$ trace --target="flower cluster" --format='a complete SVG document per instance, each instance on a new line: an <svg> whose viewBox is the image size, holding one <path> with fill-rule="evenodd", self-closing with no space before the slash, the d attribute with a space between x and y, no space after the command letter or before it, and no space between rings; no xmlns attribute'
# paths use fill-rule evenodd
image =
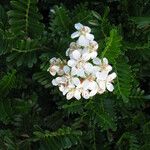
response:
<svg viewBox="0 0 150 150"><path fill-rule="evenodd" d="M108 64L108 62L107 58L104 58L100 59L97 57L98 53L97 51L98 49L98 44L95 40L94 42L94 37L91 33L90 34L91 30L88 26L84 26L80 23L76 23L74 27L78 30L72 34L71 37L73 39L78 37L78 40L76 42L72 42L66 52L66 56L69 56L69 61L63 60L59 58L55 58L55 57L50 60L50 66L48 70L52 76L58 75L59 76L52 80L52 84L55 86L58 86L60 91L65 95L68 100L74 97L75 98L79 100L82 96L85 99L90 99L88 98L92 97L98 93L101 94L108 90L108 91L112 92L114 90L113 81L116 77L116 73L110 73L112 70L112 66Z"/></svg>

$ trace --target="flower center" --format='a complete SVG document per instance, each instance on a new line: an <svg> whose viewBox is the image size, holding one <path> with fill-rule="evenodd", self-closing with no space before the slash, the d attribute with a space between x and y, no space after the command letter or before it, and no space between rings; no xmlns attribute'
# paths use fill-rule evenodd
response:
<svg viewBox="0 0 150 150"><path fill-rule="evenodd" d="M84 60L80 59L77 64L77 68L79 68L83 67L84 63L85 63Z"/></svg>
<svg viewBox="0 0 150 150"><path fill-rule="evenodd" d="M100 66L102 70L106 70L106 69L108 65L106 64L101 64Z"/></svg>
<svg viewBox="0 0 150 150"><path fill-rule="evenodd" d="M80 34L85 36L87 32L87 29L84 27L82 27L80 31Z"/></svg>
<svg viewBox="0 0 150 150"><path fill-rule="evenodd" d="M91 75L86 78L90 81L96 80L95 79L95 77Z"/></svg>

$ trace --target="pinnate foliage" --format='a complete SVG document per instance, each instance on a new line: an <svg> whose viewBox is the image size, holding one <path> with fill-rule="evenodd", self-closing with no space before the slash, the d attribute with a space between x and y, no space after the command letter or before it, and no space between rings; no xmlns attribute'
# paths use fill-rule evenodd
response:
<svg viewBox="0 0 150 150"><path fill-rule="evenodd" d="M27 0L23 1L17 0L12 0L11 2L12 10L8 11L9 23L11 25L11 29L12 31L13 32L19 36L21 34L25 35L26 37L30 37L34 38L35 37L40 36L43 30L43 24L38 21L42 19L42 18L41 14L38 12L37 5L37 1L35 0Z"/></svg>
<svg viewBox="0 0 150 150"><path fill-rule="evenodd" d="M120 58L120 60L116 62L115 67L117 74L116 89L116 91L117 95L121 97L124 102L128 102L129 100L129 96L131 91L132 85L132 76L131 67L127 64L126 60L122 60L125 58L120 57L123 59L121 60Z"/></svg>
<svg viewBox="0 0 150 150"><path fill-rule="evenodd" d="M14 69L12 72L7 74L8 75L4 75L0 82L0 88L1 86L0 95L2 96L6 96L9 92L9 91L17 85L15 85L16 79L16 74L15 76L16 72Z"/></svg>
<svg viewBox="0 0 150 150"><path fill-rule="evenodd" d="M35 131L34 134L34 136L35 134L37 139L43 141L41 142L45 144L40 148L51 149L57 149L59 150L61 147L61 149L65 149L69 148L73 145L79 144L80 140L80 135L81 137L82 133L81 131L72 130L72 129L68 127L65 127L63 128L57 130L59 131L53 132L46 131L43 133L39 131Z"/></svg>
<svg viewBox="0 0 150 150"><path fill-rule="evenodd" d="M112 63L114 63L117 58L121 52L121 38L117 30L116 29L112 29L110 32L110 36L106 39L106 44L105 48L102 53L102 57L104 57L108 58L108 60Z"/></svg>

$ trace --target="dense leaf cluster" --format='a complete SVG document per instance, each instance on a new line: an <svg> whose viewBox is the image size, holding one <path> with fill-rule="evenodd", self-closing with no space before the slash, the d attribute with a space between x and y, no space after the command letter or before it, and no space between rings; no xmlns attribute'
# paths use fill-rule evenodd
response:
<svg viewBox="0 0 150 150"><path fill-rule="evenodd" d="M61 150L65 149L76 150L150 150L150 107L149 84L150 52L150 0L136 0L132 1L128 0L87 1L81 0L70 1L46 0L11 0L10 2L6 0L1 2L0 9L0 150ZM51 83L51 77L47 71L50 57L58 56L65 59L65 52L68 47L71 40L70 35L74 30L73 25L78 22L90 26L99 45L98 53L100 57L107 57L117 74L117 78L114 84L116 90L112 93L106 93L102 95L96 95L93 99L76 101L76 100L67 101L60 93L57 88L53 87Z"/></svg>

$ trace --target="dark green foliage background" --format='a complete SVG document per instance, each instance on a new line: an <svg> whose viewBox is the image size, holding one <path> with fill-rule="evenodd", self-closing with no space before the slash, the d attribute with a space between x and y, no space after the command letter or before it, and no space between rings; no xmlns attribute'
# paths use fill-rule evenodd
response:
<svg viewBox="0 0 150 150"><path fill-rule="evenodd" d="M0 0L0 7L0 150L61 150L65 149L76 150L150 150L150 85L149 81L150 73L149 69L150 65L150 0L107 0L100 1L96 0L92 1L78 0L73 1L71 0L18 0ZM76 101L76 100L67 101L61 94L56 87L52 87L51 80L52 78L47 71L49 64L49 59L55 56L65 58L65 52L71 41L70 35L74 30L74 24L78 22L90 26L95 37L99 44L99 50L98 48L99 57L103 56L108 58L114 69L117 74L117 78L114 84L116 90L112 93L106 93L102 95L96 95L93 99Z"/></svg>

